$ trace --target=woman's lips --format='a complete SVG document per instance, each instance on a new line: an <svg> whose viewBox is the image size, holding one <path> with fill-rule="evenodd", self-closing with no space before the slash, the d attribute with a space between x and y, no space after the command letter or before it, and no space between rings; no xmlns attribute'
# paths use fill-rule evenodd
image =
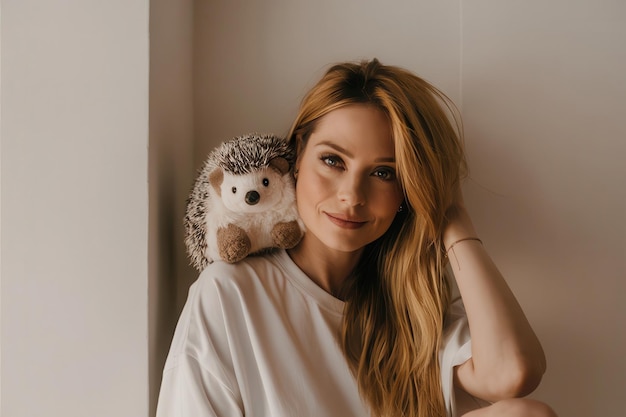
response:
<svg viewBox="0 0 626 417"><path fill-rule="evenodd" d="M332 214L325 212L326 215L332 223L342 228L349 229L357 229L365 225L367 221L360 221L349 219L344 216L337 214Z"/></svg>

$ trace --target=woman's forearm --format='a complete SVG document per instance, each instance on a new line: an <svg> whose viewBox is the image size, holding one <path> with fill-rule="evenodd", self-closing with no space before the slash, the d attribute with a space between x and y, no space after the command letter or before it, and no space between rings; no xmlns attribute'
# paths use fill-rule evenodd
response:
<svg viewBox="0 0 626 417"><path fill-rule="evenodd" d="M444 233L443 240L467 313L472 340L472 359L457 368L456 375L457 383L470 394L491 401L526 395L536 388L545 370L545 357L541 345L515 297L503 277L480 241L466 238L474 238L479 237L464 206L460 205L449 213L449 223Z"/></svg>

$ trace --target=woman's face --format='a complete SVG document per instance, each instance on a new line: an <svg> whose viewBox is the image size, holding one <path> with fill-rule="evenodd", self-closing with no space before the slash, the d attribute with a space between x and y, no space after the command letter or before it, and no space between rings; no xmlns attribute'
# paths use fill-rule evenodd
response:
<svg viewBox="0 0 626 417"><path fill-rule="evenodd" d="M307 244L320 244L334 250L345 252L355 252L384 234L391 224L404 197L396 177L395 153L389 122L384 113L374 106L363 104L353 104L332 111L318 120L316 127L299 156L296 167L298 171L296 190L298 211L308 230L304 238Z"/></svg>

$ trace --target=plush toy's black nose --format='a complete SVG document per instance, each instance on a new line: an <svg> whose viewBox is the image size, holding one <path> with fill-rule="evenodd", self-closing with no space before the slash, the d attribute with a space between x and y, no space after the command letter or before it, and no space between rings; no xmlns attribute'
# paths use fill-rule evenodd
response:
<svg viewBox="0 0 626 417"><path fill-rule="evenodd" d="M246 193L245 200L248 205L254 205L258 203L260 199L260 194L256 191L250 191Z"/></svg>

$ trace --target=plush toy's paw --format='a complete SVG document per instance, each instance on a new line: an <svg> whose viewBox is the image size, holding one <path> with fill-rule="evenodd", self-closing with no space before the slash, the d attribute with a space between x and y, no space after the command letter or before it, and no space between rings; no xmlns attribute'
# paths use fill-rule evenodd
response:
<svg viewBox="0 0 626 417"><path fill-rule="evenodd" d="M289 249L294 247L298 244L302 237L303 233L296 220L284 223L277 223L273 228L271 232L272 239L275 247L285 249Z"/></svg>
<svg viewBox="0 0 626 417"><path fill-rule="evenodd" d="M238 261L244 258L248 255L251 248L251 242L245 230L233 224L229 224L227 227L218 229L217 232L217 237L218 251L221 258L226 262L233 263Z"/></svg>

